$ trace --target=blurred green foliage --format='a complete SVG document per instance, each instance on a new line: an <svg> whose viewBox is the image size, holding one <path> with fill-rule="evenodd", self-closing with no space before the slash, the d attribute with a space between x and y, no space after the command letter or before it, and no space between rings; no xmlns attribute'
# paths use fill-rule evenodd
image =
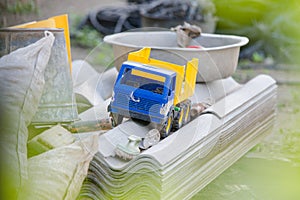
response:
<svg viewBox="0 0 300 200"><path fill-rule="evenodd" d="M85 60L90 64L98 71L100 72L104 70L113 66L114 57L111 45L107 44L102 41L104 36L91 26L87 25L80 27L80 25L85 19L81 16L73 14L69 16L71 22L70 25L71 42L71 46L90 50L89 54L86 56Z"/></svg>
<svg viewBox="0 0 300 200"><path fill-rule="evenodd" d="M70 25L71 40L72 46L74 45L86 48L93 48L97 46L101 41L102 43L102 38L103 36L96 30L89 26L85 26L79 29L78 27L81 22L84 18L81 16L72 14L72 15L69 16L71 22Z"/></svg>
<svg viewBox="0 0 300 200"><path fill-rule="evenodd" d="M13 3L7 3L5 6L7 11L14 14L27 14L33 12L37 12L37 6L34 0L30 0L23 2L25 1L16 0L18 1L13 1Z"/></svg>
<svg viewBox="0 0 300 200"><path fill-rule="evenodd" d="M264 52L266 56L271 56L276 59L277 62L284 62L296 64L300 64L300 38L300 28L299 24L300 18L300 2L296 0L285 1L281 0L213 0L216 7L216 14L218 18L217 31L219 33L243 35L249 37L250 41L249 46L252 45L259 44L259 46Z"/></svg>

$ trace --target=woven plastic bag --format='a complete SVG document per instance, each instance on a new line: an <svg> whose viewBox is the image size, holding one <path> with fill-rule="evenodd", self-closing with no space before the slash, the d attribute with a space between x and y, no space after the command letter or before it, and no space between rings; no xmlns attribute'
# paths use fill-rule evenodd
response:
<svg viewBox="0 0 300 200"><path fill-rule="evenodd" d="M55 38L51 32L45 31L45 37L34 43L23 48L18 49L0 58L0 87L1 97L0 101L1 115L0 154L1 152L1 185L6 186L5 191L11 195L9 198L14 200L24 180L27 179L27 144L28 132L27 127L30 123L32 118L37 110L39 101L41 97L44 85L44 72L50 57L52 47Z"/></svg>
<svg viewBox="0 0 300 200"><path fill-rule="evenodd" d="M28 180L26 185L23 189L19 198L23 200L63 200L75 200L80 191L80 189L88 171L89 164L98 149L98 134L92 134L71 144L53 149L33 157L28 160Z"/></svg>

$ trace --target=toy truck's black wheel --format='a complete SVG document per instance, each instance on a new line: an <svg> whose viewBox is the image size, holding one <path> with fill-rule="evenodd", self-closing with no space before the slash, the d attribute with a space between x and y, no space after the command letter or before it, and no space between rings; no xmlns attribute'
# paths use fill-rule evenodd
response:
<svg viewBox="0 0 300 200"><path fill-rule="evenodd" d="M174 120L174 124L173 126L175 130L177 130L181 128L184 124L184 119L185 109L183 108L182 107Z"/></svg>
<svg viewBox="0 0 300 200"><path fill-rule="evenodd" d="M190 117L191 103L189 100L184 108L183 124L183 125L189 122L190 121Z"/></svg>
<svg viewBox="0 0 300 200"><path fill-rule="evenodd" d="M122 123L123 119L123 116L118 114L112 113L110 113L110 117L111 121L113 127L115 127Z"/></svg>
<svg viewBox="0 0 300 200"><path fill-rule="evenodd" d="M166 121L163 126L162 130L161 131L161 137L163 138L167 137L170 133L172 128L173 122L173 112L171 111L168 115L168 117Z"/></svg>

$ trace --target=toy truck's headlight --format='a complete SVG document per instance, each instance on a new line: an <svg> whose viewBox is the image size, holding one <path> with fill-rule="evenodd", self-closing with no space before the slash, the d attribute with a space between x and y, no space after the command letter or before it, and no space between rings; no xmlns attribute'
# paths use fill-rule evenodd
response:
<svg viewBox="0 0 300 200"><path fill-rule="evenodd" d="M160 109L160 114L165 115L168 113L168 104L163 104L161 108Z"/></svg>

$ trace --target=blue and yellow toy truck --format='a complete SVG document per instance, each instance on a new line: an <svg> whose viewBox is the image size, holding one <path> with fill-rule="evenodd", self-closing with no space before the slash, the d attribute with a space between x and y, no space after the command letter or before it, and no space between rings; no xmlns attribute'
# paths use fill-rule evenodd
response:
<svg viewBox="0 0 300 200"><path fill-rule="evenodd" d="M160 132L162 138L166 137L170 134L171 130L175 130L180 128L190 120L191 101L189 99L194 93L198 63L198 59L193 59L187 62L186 66L167 62L150 58L151 48L146 47L138 51L129 53L128 60L123 63L120 70L114 86L112 98L108 110L110 114L113 126L117 126L118 124L122 123L123 117L137 119L153 123Z"/></svg>

